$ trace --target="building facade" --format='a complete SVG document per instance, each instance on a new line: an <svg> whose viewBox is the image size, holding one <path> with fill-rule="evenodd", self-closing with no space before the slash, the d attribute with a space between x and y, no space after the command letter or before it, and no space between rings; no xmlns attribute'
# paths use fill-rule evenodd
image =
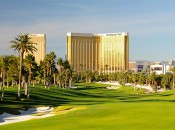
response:
<svg viewBox="0 0 175 130"><path fill-rule="evenodd" d="M136 73L144 71L145 72L147 72L151 63L150 61L146 61L142 60L144 61L130 61L129 64L129 70Z"/></svg>
<svg viewBox="0 0 175 130"><path fill-rule="evenodd" d="M171 70L170 70L173 66L169 64L164 64L160 62L156 62L150 65L150 71L151 73L155 72L157 74L162 74L171 73Z"/></svg>
<svg viewBox="0 0 175 130"><path fill-rule="evenodd" d="M151 73L155 72L157 74L165 74L166 72L166 65L164 64L159 63L155 63L151 65L150 64L150 69Z"/></svg>
<svg viewBox="0 0 175 130"><path fill-rule="evenodd" d="M34 55L35 59L35 60L39 65L40 63L40 62L42 59L43 61L46 54L46 35L44 34L29 34L29 38L30 37L32 42L37 43L33 45L35 46L37 50L35 53L34 51L32 55ZM26 53L25 55L27 55Z"/></svg>
<svg viewBox="0 0 175 130"><path fill-rule="evenodd" d="M120 71L125 71L129 69L129 37L128 33L114 33L98 34L78 33L67 33L67 58L69 62L74 68L75 71L83 70L81 71L87 70L96 71L106 73L110 73Z"/></svg>

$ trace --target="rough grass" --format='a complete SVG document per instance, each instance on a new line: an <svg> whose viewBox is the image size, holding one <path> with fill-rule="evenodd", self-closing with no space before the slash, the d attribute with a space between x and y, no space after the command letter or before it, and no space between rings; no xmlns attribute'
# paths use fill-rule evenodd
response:
<svg viewBox="0 0 175 130"><path fill-rule="evenodd" d="M42 86L31 87L31 97L27 99L23 97L24 101L16 101L16 89L9 89L5 91L5 100L0 102L0 112L10 112L16 114L19 108L25 110L30 107L43 106L49 106L56 107L54 111L57 115L55 116L42 119L32 120L23 122L0 126L0 130L12 130L16 129L35 130L48 130L52 129L63 130L83 130L118 130L116 129L125 130L174 130L175 128L175 92L171 91L163 93L151 94L136 94L131 87L123 87L119 89L115 90L109 90L105 89L105 85L97 84L76 84L77 89L61 89L53 87L46 89ZM64 113L65 111L69 111L68 113ZM58 114L63 112L64 114ZM76 111L73 109L77 109Z"/></svg>

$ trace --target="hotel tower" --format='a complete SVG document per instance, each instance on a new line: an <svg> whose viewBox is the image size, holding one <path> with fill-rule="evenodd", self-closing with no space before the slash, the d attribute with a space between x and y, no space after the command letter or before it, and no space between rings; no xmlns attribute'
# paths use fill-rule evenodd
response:
<svg viewBox="0 0 175 130"><path fill-rule="evenodd" d="M40 61L43 60L46 54L46 35L44 34L29 34L29 38L30 37L32 42L37 43L33 45L36 47L37 51L35 52L33 52L32 56L33 54L35 58L35 62L36 60L37 64L40 64Z"/></svg>
<svg viewBox="0 0 175 130"><path fill-rule="evenodd" d="M111 33L99 34L79 33L67 33L67 59L72 66L73 66L75 71L83 70L88 70L101 72L106 73L110 73L122 71L127 71L129 68L129 34L127 33Z"/></svg>

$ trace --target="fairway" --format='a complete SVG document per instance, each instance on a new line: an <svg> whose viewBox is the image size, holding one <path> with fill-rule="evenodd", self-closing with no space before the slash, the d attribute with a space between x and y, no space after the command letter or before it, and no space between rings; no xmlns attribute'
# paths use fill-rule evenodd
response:
<svg viewBox="0 0 175 130"><path fill-rule="evenodd" d="M5 90L5 100L1 102L0 113L6 112L18 114L17 109L28 109L29 107L46 106L50 106L54 107L61 106L66 109L72 107L82 107L85 109L73 110L68 112L64 114L60 114L50 117L42 119L36 119L13 124L5 125L0 126L0 130L12 130L16 129L21 130L21 129L30 130L71 130L122 130L174 130L175 128L175 95L174 91L169 91L164 93L150 94L138 94L134 92L132 87L122 87L116 90L110 90L106 89L106 85L98 84L74 84L79 88L75 89L62 89L55 87L51 87L50 89L46 89L42 86L36 86L31 88L31 95L29 99L23 98L22 97L22 101L16 101L16 88L12 89Z"/></svg>

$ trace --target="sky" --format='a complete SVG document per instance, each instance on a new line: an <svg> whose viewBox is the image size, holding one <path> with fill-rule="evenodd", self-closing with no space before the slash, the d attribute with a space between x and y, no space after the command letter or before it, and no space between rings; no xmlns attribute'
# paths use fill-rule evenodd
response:
<svg viewBox="0 0 175 130"><path fill-rule="evenodd" d="M0 55L7 55L14 54L17 56L18 52L14 52L10 47L10 41L13 40L18 35L22 33L42 34L46 34L46 41L47 53L54 51L57 56L64 58L66 53L66 36L67 32L96 33L106 33L129 32L130 48L130 60L140 60L161 61L175 59L175 7L174 9L175 1L173 0L105 0L0 0Z"/></svg>

